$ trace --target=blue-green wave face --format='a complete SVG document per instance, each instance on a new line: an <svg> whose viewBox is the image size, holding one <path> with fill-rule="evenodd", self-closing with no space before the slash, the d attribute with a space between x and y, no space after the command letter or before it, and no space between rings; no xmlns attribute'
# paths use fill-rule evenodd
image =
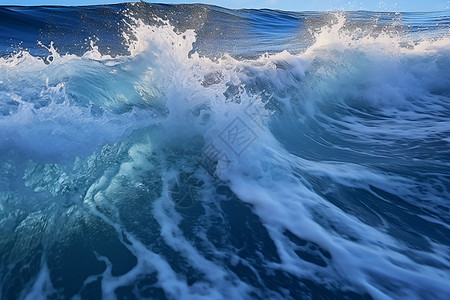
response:
<svg viewBox="0 0 450 300"><path fill-rule="evenodd" d="M450 13L376 13L372 12L300 13L265 10L234 10L202 5L153 5L142 3L87 7L0 7L0 222L0 299L437 299L450 300Z"/></svg>

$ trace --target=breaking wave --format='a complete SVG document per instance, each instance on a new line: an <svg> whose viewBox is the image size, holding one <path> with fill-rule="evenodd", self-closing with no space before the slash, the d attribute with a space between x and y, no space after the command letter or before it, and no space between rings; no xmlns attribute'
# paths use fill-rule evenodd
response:
<svg viewBox="0 0 450 300"><path fill-rule="evenodd" d="M301 13L264 10L231 10L207 5L152 5L143 2L116 5L84 7L1 7L0 83L0 298L9 299L149 299L450 299L450 45L448 12L422 14L358 12L326 13Z"/></svg>

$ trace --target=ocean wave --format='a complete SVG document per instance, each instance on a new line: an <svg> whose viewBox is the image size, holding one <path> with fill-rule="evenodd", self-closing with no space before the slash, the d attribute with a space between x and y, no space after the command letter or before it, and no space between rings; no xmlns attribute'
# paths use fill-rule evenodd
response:
<svg viewBox="0 0 450 300"><path fill-rule="evenodd" d="M2 37L22 41L22 46L1 44L0 75L0 281L2 298L39 299L49 297L77 298L240 299L306 299L313 298L388 299L448 299L450 270L449 209L450 62L449 13L403 14L366 12L302 13L262 10L232 10L206 5L153 5L142 3L87 7L0 8Z"/></svg>

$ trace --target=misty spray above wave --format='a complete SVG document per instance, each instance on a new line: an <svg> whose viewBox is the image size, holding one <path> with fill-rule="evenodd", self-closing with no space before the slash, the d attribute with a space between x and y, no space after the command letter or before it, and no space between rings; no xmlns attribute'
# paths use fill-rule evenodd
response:
<svg viewBox="0 0 450 300"><path fill-rule="evenodd" d="M311 13L307 14L258 10L235 11L200 5L174 6L137 4L91 8L47 9L59 17L41 28L40 41L52 36L49 52L39 45L4 56L0 61L0 223L0 277L1 295L6 298L76 297L190 299L284 299L345 297L353 299L448 299L450 277L449 205L450 129L450 44L447 15L422 15L420 21L440 24L423 31L412 15L360 12L336 14ZM99 34L82 44L81 33L70 33L66 20L78 20L75 11L88 21L91 14L111 16L109 30L93 23L82 28ZM2 13L14 17L15 8L2 8ZM34 21L32 8L23 14ZM123 26L113 35L116 23Z"/></svg>

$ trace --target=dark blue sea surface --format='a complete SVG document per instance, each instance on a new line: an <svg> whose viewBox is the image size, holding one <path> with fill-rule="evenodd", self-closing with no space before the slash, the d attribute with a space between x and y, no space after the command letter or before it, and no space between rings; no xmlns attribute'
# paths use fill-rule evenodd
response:
<svg viewBox="0 0 450 300"><path fill-rule="evenodd" d="M450 13L318 12L290 12L271 10L233 10L207 5L169 5L140 2L101 6L71 7L34 7L0 6L0 299L410 299L450 300Z"/></svg>

